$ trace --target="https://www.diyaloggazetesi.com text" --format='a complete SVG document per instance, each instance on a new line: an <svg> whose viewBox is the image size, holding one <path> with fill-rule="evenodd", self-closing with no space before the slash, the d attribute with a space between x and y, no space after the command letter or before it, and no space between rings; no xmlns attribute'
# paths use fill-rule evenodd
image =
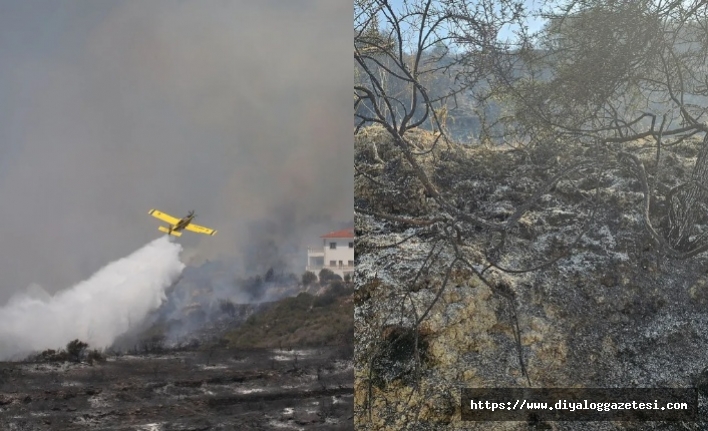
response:
<svg viewBox="0 0 708 431"><path fill-rule="evenodd" d="M597 388L584 389L572 388L492 388L463 389L462 396L462 419L474 421L514 421L531 419L553 421L600 421L609 420L632 421L693 421L697 413L697 391L692 388L638 388L626 389L611 388L607 389Z"/></svg>

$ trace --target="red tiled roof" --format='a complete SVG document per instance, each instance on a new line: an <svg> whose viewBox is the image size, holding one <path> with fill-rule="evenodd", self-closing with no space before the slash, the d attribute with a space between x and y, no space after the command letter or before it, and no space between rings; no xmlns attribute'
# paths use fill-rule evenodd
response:
<svg viewBox="0 0 708 431"><path fill-rule="evenodd" d="M354 238L354 229L352 228L347 228L349 229L345 229L331 232L327 234L321 236L321 238Z"/></svg>

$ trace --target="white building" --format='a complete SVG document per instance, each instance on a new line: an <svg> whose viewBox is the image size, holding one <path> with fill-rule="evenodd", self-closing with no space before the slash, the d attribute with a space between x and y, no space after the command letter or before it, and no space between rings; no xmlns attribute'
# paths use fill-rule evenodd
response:
<svg viewBox="0 0 708 431"><path fill-rule="evenodd" d="M321 248L308 248L308 264L305 271L310 271L318 275L321 270L325 268L330 270L344 278L347 273L353 275L354 269L354 228L341 230L332 232L321 236L323 242Z"/></svg>

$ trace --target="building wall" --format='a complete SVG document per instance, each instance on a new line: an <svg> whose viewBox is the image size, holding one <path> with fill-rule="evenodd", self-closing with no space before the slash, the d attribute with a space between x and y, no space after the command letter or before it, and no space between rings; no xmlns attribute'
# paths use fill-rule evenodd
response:
<svg viewBox="0 0 708 431"><path fill-rule="evenodd" d="M309 256L308 267L320 267L324 266L324 257L322 256Z"/></svg>
<svg viewBox="0 0 708 431"><path fill-rule="evenodd" d="M354 242L354 238L324 238L321 251L308 250L308 265L306 270L313 272L318 276L320 270L325 268L330 270L344 278L345 274L353 274L354 270L354 247L349 248L349 244ZM330 243L335 243L335 249L330 248ZM320 261L324 262L320 265Z"/></svg>
<svg viewBox="0 0 708 431"><path fill-rule="evenodd" d="M324 263L325 267L331 267L331 261L335 261L335 266L339 266L339 262L341 261L343 266L353 265L354 255L354 248L349 248L349 243L353 243L354 239L344 238L327 238L323 240L324 254ZM334 243L336 248L332 250L330 244Z"/></svg>

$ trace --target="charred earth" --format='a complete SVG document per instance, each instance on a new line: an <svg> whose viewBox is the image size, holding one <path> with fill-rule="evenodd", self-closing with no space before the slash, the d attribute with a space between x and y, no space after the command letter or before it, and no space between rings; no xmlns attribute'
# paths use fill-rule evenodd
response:
<svg viewBox="0 0 708 431"><path fill-rule="evenodd" d="M596 148L568 141L551 143L557 146L520 149L438 142L436 134L414 129L407 136L418 166L413 166L384 127L363 128L355 137L356 278L355 309L355 421L357 429L476 430L527 430L707 429L705 399L700 398L700 423L559 422L539 425L522 422L461 422L460 389L466 387L589 387L606 388L697 387L704 395L708 361L708 322L705 311L708 300L705 253L690 257L667 256L647 230L648 219L660 234L671 238L671 222L676 219L674 189L690 182L690 174L708 141L686 139L658 155L655 146L643 139L620 147ZM704 209L692 225L699 239L708 231ZM647 197L646 178L658 191ZM429 180L432 188L421 182L421 176Z"/></svg>
<svg viewBox="0 0 708 431"><path fill-rule="evenodd" d="M168 300L145 322L104 352L98 352L78 341L70 343L65 350L43 352L20 362L0 362L0 430L273 430L278 429L353 430L353 289L344 282L314 283L307 287L298 284L297 280L287 283L271 274L269 289L263 289L261 297L270 301L240 304L205 282L196 292L188 270L184 278L168 292Z"/></svg>

